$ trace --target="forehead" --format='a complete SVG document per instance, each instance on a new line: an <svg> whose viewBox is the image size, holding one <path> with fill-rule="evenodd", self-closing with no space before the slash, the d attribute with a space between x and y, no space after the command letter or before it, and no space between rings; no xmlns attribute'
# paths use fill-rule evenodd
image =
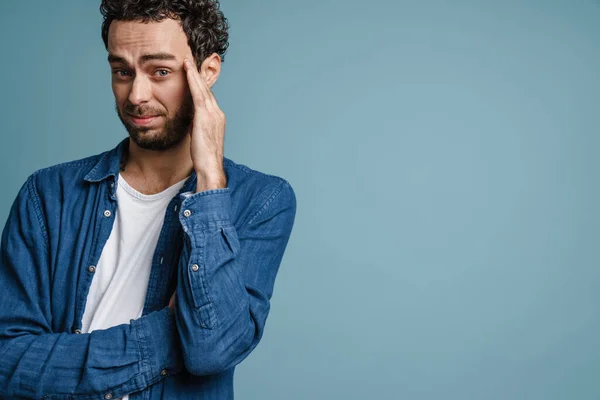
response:
<svg viewBox="0 0 600 400"><path fill-rule="evenodd" d="M143 53L165 52L179 56L186 57L191 51L187 42L187 38L183 30L179 21L171 19L166 19L160 22L151 22L145 23L138 21L122 21L116 20L111 23L108 34L108 49L110 53L126 57L136 57Z"/></svg>

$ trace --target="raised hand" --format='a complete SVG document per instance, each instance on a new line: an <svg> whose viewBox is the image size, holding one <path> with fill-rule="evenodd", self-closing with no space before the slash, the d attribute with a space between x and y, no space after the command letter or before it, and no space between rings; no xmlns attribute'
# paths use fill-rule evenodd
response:
<svg viewBox="0 0 600 400"><path fill-rule="evenodd" d="M191 138L191 156L198 180L197 192L213 189L223 188L227 186L226 178L223 168L223 153L226 119L224 114L218 105L214 95L198 71L194 63L186 59L184 63L187 79L194 105L194 118L190 132Z"/></svg>

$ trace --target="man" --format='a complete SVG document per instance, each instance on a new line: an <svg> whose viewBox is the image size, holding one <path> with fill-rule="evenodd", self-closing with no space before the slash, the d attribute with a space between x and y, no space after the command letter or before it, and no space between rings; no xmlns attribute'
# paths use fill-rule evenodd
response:
<svg viewBox="0 0 600 400"><path fill-rule="evenodd" d="M47 399L233 399L233 368L255 348L263 333L276 276L295 218L295 194L286 180L252 170L223 157L225 118L210 89L218 77L228 40L227 23L216 0L103 0L101 8L104 18L102 33L108 53L117 112L130 136L112 150L98 155L40 170L31 175L18 194L2 234L0 266L0 397Z"/></svg>

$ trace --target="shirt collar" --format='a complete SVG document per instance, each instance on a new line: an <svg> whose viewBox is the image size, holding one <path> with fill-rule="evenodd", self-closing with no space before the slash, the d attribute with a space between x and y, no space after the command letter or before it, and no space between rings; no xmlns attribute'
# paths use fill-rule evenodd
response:
<svg viewBox="0 0 600 400"><path fill-rule="evenodd" d="M125 138L113 149L102 154L100 159L88 173L84 178L87 182L101 182L112 176L114 180L118 176L120 169L122 156L129 146L129 138Z"/></svg>

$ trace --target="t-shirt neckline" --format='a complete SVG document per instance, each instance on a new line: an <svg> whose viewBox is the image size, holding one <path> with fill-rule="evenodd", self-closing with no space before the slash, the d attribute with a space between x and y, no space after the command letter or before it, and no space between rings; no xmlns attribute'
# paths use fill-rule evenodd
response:
<svg viewBox="0 0 600 400"><path fill-rule="evenodd" d="M154 194L144 194L138 191L128 184L121 174L119 174L118 185L124 189L128 194L140 200L145 201L156 201L164 198L168 196L173 197L184 185L188 177L187 177L164 190L158 193Z"/></svg>

